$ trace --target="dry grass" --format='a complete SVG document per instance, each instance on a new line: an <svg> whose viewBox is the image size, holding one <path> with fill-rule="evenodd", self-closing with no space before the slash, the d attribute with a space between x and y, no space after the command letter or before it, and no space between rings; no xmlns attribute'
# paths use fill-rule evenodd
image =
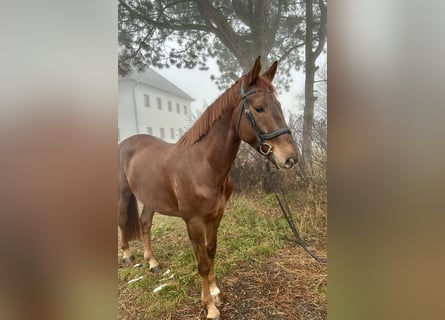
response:
<svg viewBox="0 0 445 320"><path fill-rule="evenodd" d="M256 194L247 196L236 195L231 201L219 230L219 240L216 265L216 272L224 303L220 308L222 319L288 319L317 320L326 319L327 309L327 266L317 262L310 257L300 248L296 246L290 230L276 205L270 196ZM157 293L153 293L153 289L163 282L163 276L149 273L147 264L143 263L143 268L132 268L119 263L118 312L118 319L174 319L189 320L206 318L205 310L200 303L200 283L193 256L183 222L179 219L155 215L153 231L154 243L154 253L162 265L162 273L169 269L175 274L174 278L168 281L168 286ZM326 204L324 194L320 197L306 193L289 199L298 224L302 227L302 236L306 238L318 255L326 256ZM140 243L134 242L132 246L136 259L135 263L143 261ZM127 281L143 274L143 279L129 285Z"/></svg>

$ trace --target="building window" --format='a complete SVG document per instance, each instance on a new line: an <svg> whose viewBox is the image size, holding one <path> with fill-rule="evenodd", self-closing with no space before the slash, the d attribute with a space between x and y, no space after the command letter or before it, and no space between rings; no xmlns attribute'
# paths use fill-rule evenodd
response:
<svg viewBox="0 0 445 320"><path fill-rule="evenodd" d="M177 113L180 113L180 105L181 104L177 103L176 104Z"/></svg>
<svg viewBox="0 0 445 320"><path fill-rule="evenodd" d="M173 127L172 129L171 127L170 132L171 139L174 139L175 137L175 131Z"/></svg>
<svg viewBox="0 0 445 320"><path fill-rule="evenodd" d="M164 128L160 128L160 138L164 139L165 137L165 133Z"/></svg>
<svg viewBox="0 0 445 320"><path fill-rule="evenodd" d="M170 111L171 113L172 109L172 102L170 101L168 101L168 111Z"/></svg>
<svg viewBox="0 0 445 320"><path fill-rule="evenodd" d="M178 129L179 134L180 138L183 134L183 129L181 128Z"/></svg>
<svg viewBox="0 0 445 320"><path fill-rule="evenodd" d="M144 106L149 107L150 105L149 96L146 94L144 94Z"/></svg>
<svg viewBox="0 0 445 320"><path fill-rule="evenodd" d="M184 105L184 114L187 115L187 107L188 106Z"/></svg>
<svg viewBox="0 0 445 320"><path fill-rule="evenodd" d="M152 135L152 127L146 127L147 134Z"/></svg>
<svg viewBox="0 0 445 320"><path fill-rule="evenodd" d="M162 110L162 103L161 98L157 98L157 105L158 109Z"/></svg>

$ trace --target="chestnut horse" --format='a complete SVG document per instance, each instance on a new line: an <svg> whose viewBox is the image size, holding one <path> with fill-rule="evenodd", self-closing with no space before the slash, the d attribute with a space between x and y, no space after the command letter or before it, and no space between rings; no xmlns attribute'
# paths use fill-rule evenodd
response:
<svg viewBox="0 0 445 320"><path fill-rule="evenodd" d="M145 260L149 261L150 271L159 272L159 264L153 256L151 245L151 230L153 214L157 212L165 215L181 217L185 221L188 233L195 255L199 274L202 280L202 303L207 308L207 319L219 319L220 314L216 306L221 303L214 272L214 263L217 241L217 230L223 214L226 203L232 193L232 182L228 174L242 140L249 144L265 157L271 160L278 169L291 169L298 159L295 143L286 123L272 83L277 67L276 61L268 70L261 74L260 58L257 58L251 70L228 89L212 104L208 107L188 132L184 134L176 144L170 144L150 135L136 135L128 138L119 144L119 176L118 180L119 206L119 224L122 240L123 259L129 263L131 256L128 241L142 238ZM139 219L137 207L137 199L144 205Z"/></svg>

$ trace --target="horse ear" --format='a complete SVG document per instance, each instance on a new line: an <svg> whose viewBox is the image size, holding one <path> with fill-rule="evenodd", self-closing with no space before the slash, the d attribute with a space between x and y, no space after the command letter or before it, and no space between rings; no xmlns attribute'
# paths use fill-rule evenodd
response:
<svg viewBox="0 0 445 320"><path fill-rule="evenodd" d="M267 78L271 81L272 81L275 75L277 70L277 66L278 62L276 60L270 67L270 68L263 73L263 76Z"/></svg>
<svg viewBox="0 0 445 320"><path fill-rule="evenodd" d="M256 60L253 66L250 71L246 74L248 85L249 85L253 84L259 75L261 70L261 68L260 55Z"/></svg>

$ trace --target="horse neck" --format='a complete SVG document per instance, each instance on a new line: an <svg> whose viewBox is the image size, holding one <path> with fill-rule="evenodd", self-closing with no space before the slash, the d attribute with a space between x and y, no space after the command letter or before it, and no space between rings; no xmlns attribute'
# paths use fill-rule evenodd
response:
<svg viewBox="0 0 445 320"><path fill-rule="evenodd" d="M239 100L235 98L231 101L227 102L231 104L218 120L211 127L206 135L199 144L203 153L204 158L219 177L220 175L222 179L226 177L236 157L241 141L237 133L232 119Z"/></svg>

